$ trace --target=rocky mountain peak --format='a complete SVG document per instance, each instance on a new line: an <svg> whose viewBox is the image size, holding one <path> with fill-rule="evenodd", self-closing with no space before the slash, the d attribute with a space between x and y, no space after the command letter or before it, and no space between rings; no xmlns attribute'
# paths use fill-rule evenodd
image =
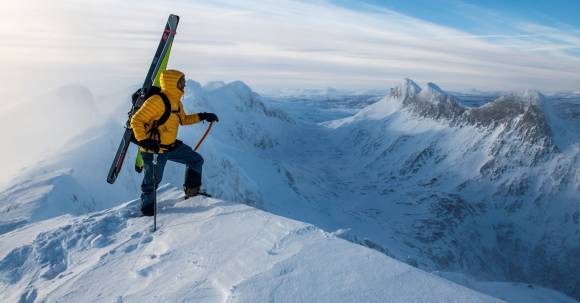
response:
<svg viewBox="0 0 580 303"><path fill-rule="evenodd" d="M390 93L391 98L397 99L400 100L404 100L407 98L412 97L410 98L417 96L421 91L421 87L414 82L413 80L406 78L405 78L400 85L397 86L393 88L391 88Z"/></svg>
<svg viewBox="0 0 580 303"><path fill-rule="evenodd" d="M535 90L524 90L524 91L514 94L514 95L518 101L522 102L527 105L531 105L543 107L546 98L543 94Z"/></svg>
<svg viewBox="0 0 580 303"><path fill-rule="evenodd" d="M427 83L427 88L428 89L422 90L421 94L426 101L428 101L432 102L436 104L445 102L448 98L448 94L441 89L440 87L435 84L431 82Z"/></svg>
<svg viewBox="0 0 580 303"><path fill-rule="evenodd" d="M411 112L419 116L437 119L455 120L463 114L466 110L456 100L453 96L447 93L434 83L428 83L424 90L411 79L406 78L401 85L391 89L390 98L400 103Z"/></svg>

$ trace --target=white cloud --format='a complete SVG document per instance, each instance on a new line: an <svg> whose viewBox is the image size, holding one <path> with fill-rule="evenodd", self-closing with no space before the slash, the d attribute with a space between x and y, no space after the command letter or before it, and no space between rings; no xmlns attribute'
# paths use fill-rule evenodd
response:
<svg viewBox="0 0 580 303"><path fill-rule="evenodd" d="M545 90L565 90L578 88L580 59L566 51L579 45L580 34L566 28L553 28L532 24L516 24L520 32L510 35L501 33L478 36L409 17L389 10L355 11L322 2L311 3L287 0L250 2L246 1L206 1L202 3L185 1L64 1L25 0L0 3L0 39L11 42L0 45L0 63L7 71L0 76L6 95L30 94L31 81L38 90L44 90L63 84L79 82L98 92L109 86L126 86L141 82L159 38L159 33L169 13L178 13L181 17L170 65L185 71L190 78L202 81L218 79L229 80L240 79L259 89L271 88L335 86L349 88L384 88L394 84L393 79L411 77L421 81L435 81L445 88L515 89L534 88Z"/></svg>

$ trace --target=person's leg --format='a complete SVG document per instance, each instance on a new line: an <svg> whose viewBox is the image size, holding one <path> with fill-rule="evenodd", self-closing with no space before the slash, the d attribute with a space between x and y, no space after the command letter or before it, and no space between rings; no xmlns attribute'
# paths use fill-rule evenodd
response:
<svg viewBox="0 0 580 303"><path fill-rule="evenodd" d="M141 209L143 210L147 209L148 210L153 211L153 203L155 200L155 190L161 181L163 176L164 167L168 158L163 154L158 155L155 173L155 180L157 184L154 185L153 178L153 153L142 152L142 156L144 164L144 176L143 181L141 187Z"/></svg>
<svg viewBox="0 0 580 303"><path fill-rule="evenodd" d="M167 159L172 161L186 165L185 179L184 184L184 190L187 196L192 196L197 195L199 191L201 186L202 168L204 161L200 154L192 150L192 148L185 144L180 144L172 151L167 153Z"/></svg>

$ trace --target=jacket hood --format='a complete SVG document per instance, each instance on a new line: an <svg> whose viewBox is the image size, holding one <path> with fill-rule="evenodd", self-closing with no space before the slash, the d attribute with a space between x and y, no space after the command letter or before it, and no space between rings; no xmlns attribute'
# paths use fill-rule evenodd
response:
<svg viewBox="0 0 580 303"><path fill-rule="evenodd" d="M186 76L182 72L175 70L166 70L161 73L160 78L160 86L167 96L171 98L177 98L178 101L184 93L177 88L177 84L180 78Z"/></svg>

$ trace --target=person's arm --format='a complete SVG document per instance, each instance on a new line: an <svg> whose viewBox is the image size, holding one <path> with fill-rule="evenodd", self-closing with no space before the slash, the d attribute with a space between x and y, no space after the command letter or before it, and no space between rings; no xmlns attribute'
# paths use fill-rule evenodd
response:
<svg viewBox="0 0 580 303"><path fill-rule="evenodd" d="M183 104L180 103L180 109L178 114L180 119L180 124L183 125L189 125L193 124L198 123L201 121L198 115L196 114L185 114L183 107Z"/></svg>
<svg viewBox="0 0 580 303"><path fill-rule="evenodd" d="M189 125L203 121L214 122L219 121L218 117L215 114L211 113L207 113L203 112L204 113L189 114L185 114L182 103L180 103L179 116L181 125Z"/></svg>
<svg viewBox="0 0 580 303"><path fill-rule="evenodd" d="M134 134L137 141L142 141L148 139L145 125L151 123L155 120L159 120L165 110L165 106L160 96L154 95L147 99L141 107L133 116L130 123L132 129Z"/></svg>

